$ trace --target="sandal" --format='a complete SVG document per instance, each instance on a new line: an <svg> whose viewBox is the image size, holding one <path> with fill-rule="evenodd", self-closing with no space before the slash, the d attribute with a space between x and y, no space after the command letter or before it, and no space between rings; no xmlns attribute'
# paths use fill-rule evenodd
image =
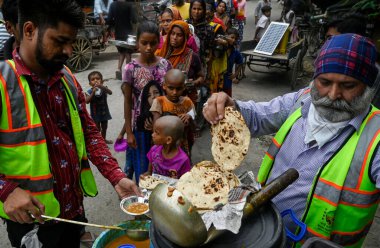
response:
<svg viewBox="0 0 380 248"><path fill-rule="evenodd" d="M98 236L94 234L91 232L85 232L82 236L80 240L81 247L83 246L89 248L90 248L94 245L93 244ZM85 236L87 237L84 237Z"/></svg>

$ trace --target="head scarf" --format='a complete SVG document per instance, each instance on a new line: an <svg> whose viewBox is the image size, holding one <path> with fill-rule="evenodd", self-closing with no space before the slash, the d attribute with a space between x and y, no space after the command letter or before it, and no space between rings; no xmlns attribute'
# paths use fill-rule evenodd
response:
<svg viewBox="0 0 380 248"><path fill-rule="evenodd" d="M187 71L185 68L177 68L181 65L182 66L188 67L191 62L191 56L189 61L186 61L192 53L191 48L190 50L187 46L187 42L189 38L190 34L190 31L189 26L186 22L181 20L177 20L172 22L169 28L168 34L163 46L161 50L160 51L159 56L163 57L170 61L173 67L179 69ZM170 44L170 36L172 31L174 27L178 27L183 31L184 35L184 41L182 46L177 48L173 48Z"/></svg>
<svg viewBox="0 0 380 248"><path fill-rule="evenodd" d="M174 6L173 6L171 7L170 8L171 12L172 10L173 16L173 20L181 20L183 19L180 14L179 10Z"/></svg>
<svg viewBox="0 0 380 248"><path fill-rule="evenodd" d="M315 69L314 78L323 73L340 73L354 78L364 83L370 87L372 87L375 81L378 71L375 65L376 57L376 50L375 46L368 38L355 34L342 34L340 35L332 36L323 46L319 55L314 63Z"/></svg>

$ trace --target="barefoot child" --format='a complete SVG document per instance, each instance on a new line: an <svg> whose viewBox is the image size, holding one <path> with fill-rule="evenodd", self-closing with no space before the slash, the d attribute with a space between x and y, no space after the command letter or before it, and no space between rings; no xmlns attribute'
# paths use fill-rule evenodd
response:
<svg viewBox="0 0 380 248"><path fill-rule="evenodd" d="M143 89L149 81L153 80L157 81L160 88L164 80L164 76L169 69L171 69L171 65L167 60L157 56L154 54L158 47L160 34L158 26L154 22L147 21L140 24L137 31L137 48L140 53L138 57L126 65L122 77L122 89L124 96L124 113L125 123L123 128L120 133L119 137L126 133L128 145L125 171L129 171L131 167L135 173L135 177L137 184L141 174L147 171L149 162L145 156L151 147L151 134L143 130L137 130L137 120L141 113L142 95Z"/></svg>
<svg viewBox="0 0 380 248"><path fill-rule="evenodd" d="M152 138L155 145L150 150L147 155L149 162L149 167L148 172L144 175L150 175L154 173L178 179L186 172L190 171L191 167L190 161L186 153L179 146L184 133L184 125L180 118L176 116L163 116L156 120L154 124Z"/></svg>
<svg viewBox="0 0 380 248"><path fill-rule="evenodd" d="M112 91L108 87L104 85L103 76L99 71L92 71L88 76L89 83L92 88L86 92L86 104L90 103L90 108L91 116L95 122L97 127L101 133L102 136L105 140L107 144L113 144L112 140L106 140L106 134L108 125L108 121L113 117L111 117L107 101L107 95L111 95Z"/></svg>
<svg viewBox="0 0 380 248"><path fill-rule="evenodd" d="M185 88L185 76L183 72L177 69L170 69L165 76L165 81L163 87L166 94L167 95L158 97L154 100L152 106L150 110L152 112L154 121L160 117L166 115L174 115L179 117L182 121L185 126L185 137L181 145L182 149L190 156L192 146L194 142L194 136L192 128L193 126L194 114L195 112L193 103L189 97L183 95Z"/></svg>

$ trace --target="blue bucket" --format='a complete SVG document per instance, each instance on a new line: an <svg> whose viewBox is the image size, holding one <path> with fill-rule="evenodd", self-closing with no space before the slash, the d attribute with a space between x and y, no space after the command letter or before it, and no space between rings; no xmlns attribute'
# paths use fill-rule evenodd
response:
<svg viewBox="0 0 380 248"><path fill-rule="evenodd" d="M105 246L113 241L118 238L125 235L125 231L123 230L117 230L111 229L102 232L95 241L92 247L93 248L104 248ZM149 232L151 222L150 221L146 221L130 220L132 221L127 221L117 225L118 226L127 229L141 229L148 230Z"/></svg>

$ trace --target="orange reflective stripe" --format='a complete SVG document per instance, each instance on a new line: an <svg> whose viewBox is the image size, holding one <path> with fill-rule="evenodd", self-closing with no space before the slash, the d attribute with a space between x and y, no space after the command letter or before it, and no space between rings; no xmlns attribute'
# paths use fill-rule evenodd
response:
<svg viewBox="0 0 380 248"><path fill-rule="evenodd" d="M274 137L272 140L272 141L277 148L280 148L281 146Z"/></svg>
<svg viewBox="0 0 380 248"><path fill-rule="evenodd" d="M314 194L313 197L314 197L323 201L331 205L336 207L338 204L333 202L326 198L322 196Z"/></svg>
<svg viewBox="0 0 380 248"><path fill-rule="evenodd" d="M323 235L313 230L312 228L308 227L307 228L308 232L315 236L325 239L327 239L328 241L329 237Z"/></svg>
<svg viewBox="0 0 380 248"><path fill-rule="evenodd" d="M274 160L274 157L267 152L265 154L272 160Z"/></svg>
<svg viewBox="0 0 380 248"><path fill-rule="evenodd" d="M29 127L24 127L12 129L6 130L1 130L0 128L0 134L1 132L5 133L9 133L13 132L26 130L31 128L42 127L42 124L34 124L36 125L32 125Z"/></svg>
<svg viewBox="0 0 380 248"><path fill-rule="evenodd" d="M373 144L377 138L377 137L380 133L380 128L375 134L372 139L369 146L367 148L364 159L362 165L360 173L359 178L356 189L359 189L361 185L363 177L364 172L366 167L368 157L370 153L371 149L373 145ZM375 115L371 115L371 117L373 116Z"/></svg>
<svg viewBox="0 0 380 248"><path fill-rule="evenodd" d="M307 94L311 91L311 88L306 89L302 94L304 95Z"/></svg>
<svg viewBox="0 0 380 248"><path fill-rule="evenodd" d="M41 195L51 193L53 192L53 189L50 189L52 190L48 190L39 192L29 192L30 194L34 196L39 195Z"/></svg>
<svg viewBox="0 0 380 248"><path fill-rule="evenodd" d="M10 145L9 144L5 145L7 144L1 144L1 146L9 148L22 146L26 145L30 145L33 146L41 144L46 143L46 140L40 140L42 141L32 142L27 142Z"/></svg>
<svg viewBox="0 0 380 248"><path fill-rule="evenodd" d="M350 191L355 193L367 195L371 195L378 194L380 191L380 190L372 191L367 191L355 189L350 188L346 187L343 187L343 190Z"/></svg>
<svg viewBox="0 0 380 248"><path fill-rule="evenodd" d="M332 182L322 178L319 178L319 182L320 181L335 188L339 190L341 190L343 187L336 184Z"/></svg>
<svg viewBox="0 0 380 248"><path fill-rule="evenodd" d="M52 174L49 174L41 176L33 177L29 175L16 175L18 176L12 175L7 175L6 178L9 179L15 179L26 180L24 179L33 180L37 180L48 179L52 178Z"/></svg>
<svg viewBox="0 0 380 248"><path fill-rule="evenodd" d="M16 76L17 80L17 82L24 98L24 103L27 119L28 126L31 126L31 122L29 109L27 101L26 96L24 89L24 85L23 87L20 76L17 74L16 69L13 65L13 64L9 62L9 60L4 61L11 67Z"/></svg>
<svg viewBox="0 0 380 248"><path fill-rule="evenodd" d="M6 84L5 79L4 79L2 74L0 74L0 80L3 86L6 104L7 108L8 122L8 128L12 129L12 119L10 103L9 95L7 91L7 87Z"/></svg>
<svg viewBox="0 0 380 248"><path fill-rule="evenodd" d="M376 111L374 111L368 119L368 122L376 115L380 114L380 110Z"/></svg>

